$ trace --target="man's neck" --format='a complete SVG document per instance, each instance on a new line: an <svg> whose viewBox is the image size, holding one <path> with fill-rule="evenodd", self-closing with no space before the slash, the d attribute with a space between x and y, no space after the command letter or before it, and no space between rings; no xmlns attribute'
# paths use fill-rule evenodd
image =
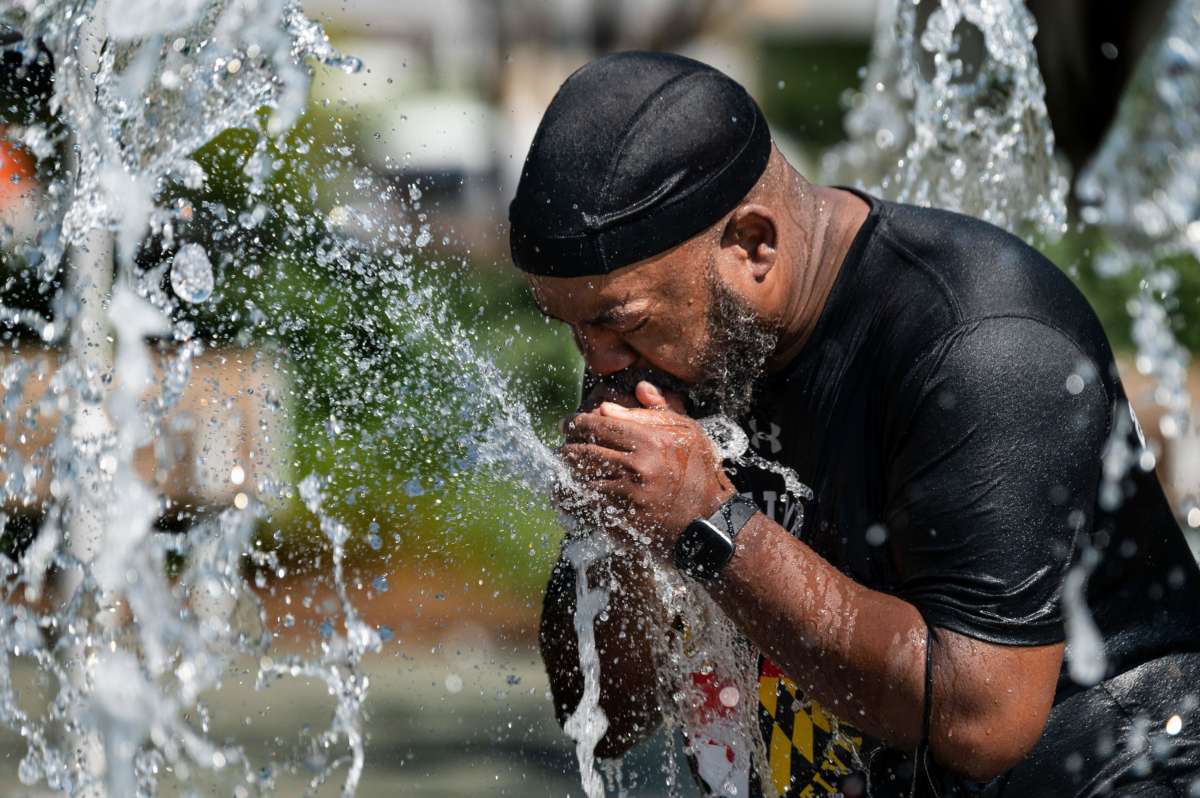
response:
<svg viewBox="0 0 1200 798"><path fill-rule="evenodd" d="M869 205L858 196L845 190L807 184L797 176L788 215L796 232L797 248L790 253L791 278L781 318L782 324L779 341L766 369L772 373L783 369L798 355L808 341L827 302L855 236L869 214Z"/></svg>

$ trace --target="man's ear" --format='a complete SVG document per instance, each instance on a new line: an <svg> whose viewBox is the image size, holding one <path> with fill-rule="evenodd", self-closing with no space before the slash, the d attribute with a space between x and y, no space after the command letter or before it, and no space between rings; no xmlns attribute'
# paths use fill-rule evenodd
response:
<svg viewBox="0 0 1200 798"><path fill-rule="evenodd" d="M774 213L767 207L754 203L748 203L738 207L730 217L722 237L722 246L732 248L733 254L744 261L756 282L761 282L774 266L776 259L778 229Z"/></svg>

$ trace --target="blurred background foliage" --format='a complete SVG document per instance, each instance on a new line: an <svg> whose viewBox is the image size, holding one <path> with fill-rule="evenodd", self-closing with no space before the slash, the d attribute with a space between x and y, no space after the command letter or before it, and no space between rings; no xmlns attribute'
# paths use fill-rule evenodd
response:
<svg viewBox="0 0 1200 798"><path fill-rule="evenodd" d="M578 398L578 367L569 335L540 314L508 264L469 256L469 241L415 246L420 226L407 216L366 244L344 225L347 194L328 181L365 168L347 157L340 120L317 109L310 112L282 143L267 142L265 157L274 165L270 177L256 190L246 168L260 139L249 131L228 131L195 154L208 178L203 189L169 188L168 202L189 207L192 218L180 235L214 253L218 288L209 302L180 308L209 346L278 344L286 353L286 373L292 384L288 413L292 426L292 481L313 473L326 477L327 511L351 528L348 561L368 574L396 570L444 571L448 567L477 572L505 589L538 586L555 553L556 523L544 500L504 477L472 467L465 429L487 427L485 417L448 425L465 377L447 339L415 328L413 314L439 313L438 332L467 337L463 343L495 363L548 441L556 422ZM262 547L276 550L293 570L319 571L325 542L315 519L294 495L261 524ZM379 277L400 270L406 277L402 291L380 291ZM248 231L236 217L266 207L262 222ZM144 267L159 267L170 254L147 248ZM410 182L383 178L388 188L408 198ZM436 230L437 204L427 210ZM403 294L421 298L406 305Z"/></svg>

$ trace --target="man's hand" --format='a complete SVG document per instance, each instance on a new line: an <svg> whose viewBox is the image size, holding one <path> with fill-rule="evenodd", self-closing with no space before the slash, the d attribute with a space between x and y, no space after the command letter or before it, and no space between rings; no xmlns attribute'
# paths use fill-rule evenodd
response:
<svg viewBox="0 0 1200 798"><path fill-rule="evenodd" d="M668 559L680 531L696 517L711 515L734 490L707 436L695 421L682 413L683 405L676 396L669 399L650 382L638 383L635 394L642 408L627 408L611 402L603 402L594 411L577 414L565 423L566 442L560 453L578 480L620 510L630 528L647 540L656 555Z"/></svg>

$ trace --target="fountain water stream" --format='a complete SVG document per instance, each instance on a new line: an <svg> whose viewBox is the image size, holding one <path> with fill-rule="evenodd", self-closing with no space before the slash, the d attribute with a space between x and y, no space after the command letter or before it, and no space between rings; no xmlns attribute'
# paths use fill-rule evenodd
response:
<svg viewBox="0 0 1200 798"><path fill-rule="evenodd" d="M1138 269L1142 276L1139 294L1129 300L1138 370L1156 380L1155 401L1165 409L1159 429L1168 438L1177 438L1189 428L1191 399L1187 387L1188 354L1176 339L1170 319L1177 276L1168 261L1178 255L1200 260L1200 48L1200 5L1193 0L1177 0L1169 14L1157 43L1142 61L1119 107L1118 117L1095 157L1079 177L1077 188L1084 220L1105 230L1114 244L1100 263L1101 272L1114 277Z"/></svg>
<svg viewBox="0 0 1200 798"><path fill-rule="evenodd" d="M152 796L166 779L188 788L200 771L225 775L239 796L273 791L275 770L254 766L237 740L210 740L204 696L220 688L234 662L250 661L261 690L282 677L323 683L336 702L330 727L313 738L307 763L311 793L344 766L343 796L355 793L364 763L363 705L368 686L361 659L382 645L381 634L362 620L351 601L343 562L350 529L331 512L328 479L313 472L293 487L260 464L270 452L255 449L223 477L240 487L253 466L262 470L228 506L198 517L184 536L154 533L155 521L173 506L163 484L181 455L164 444L195 363L207 350L189 316L218 292L231 260L190 240L195 206L169 199L176 186L196 190L211 178L191 154L225 130L251 130L259 142L242 170L250 179L246 210L234 214L237 235L257 235L266 216L267 181L280 165L268 153L308 147L288 135L304 110L312 64L357 71L357 60L340 56L294 2L234 0L122 3L100 0L0 4L0 20L21 30L26 63L53 60L55 123L28 125L14 133L43 162L45 183L36 232L7 245L21 251L43 289L56 292L53 321L17 308L5 314L57 349L31 367L16 359L4 370L6 396L21 396L31 381L50 383L39 410L55 433L26 463L9 459L4 500L40 506L43 522L18 564L2 557L4 602L0 614L0 721L27 739L19 777L73 795ZM367 246L295 211L295 196L282 203L288 217L283 236L316 247L321 264L342 271L356 301L371 281L376 304L353 319L365 327L387 326L404 343L430 350L428 364L453 374L458 412L424 425L421 438L442 436L464 462L521 458L544 478L558 465L530 431L529 417L490 362L474 354L467 335L448 320L445 303L406 268L429 234L365 219L378 233ZM318 658L274 653L268 617L247 580L248 569L285 574L275 555L255 543L257 525L297 492L326 539L338 624L323 624ZM10 667L17 657L33 660L52 679L54 698L41 716L21 708ZM304 326L304 318L274 319L252 311L249 316L265 336ZM393 409L383 423L403 446L413 419ZM397 373L394 351L375 355L398 392L413 372ZM161 267L146 269L139 260L148 240L167 254ZM379 388L351 398L383 416ZM149 445L159 462L149 480L138 460ZM484 419L460 438L451 434L467 417ZM332 416L327 426L335 442L344 425ZM268 384L264 406L281 407ZM386 257L391 268L367 269Z"/></svg>
<svg viewBox="0 0 1200 798"><path fill-rule="evenodd" d="M1044 88L1032 42L1037 26L1022 0L938 0L932 1L884 0L879 13L872 52L860 91L853 96L846 123L849 141L827 153L822 165L826 181L856 184L892 200L959 210L1012 230L1027 222L1051 236L1065 231L1067 182L1054 155L1054 140L1044 100Z"/></svg>
<svg viewBox="0 0 1200 798"><path fill-rule="evenodd" d="M595 749L608 730L608 722L600 703L600 664L595 635L595 622L608 605L608 593L589 584L590 569L611 552L605 536L585 534L567 544L563 550L576 573L576 591L575 629L578 641L580 665L584 680L583 697L564 725L564 731L576 742L576 751L585 793L589 798L602 798L605 792L602 776L595 766Z"/></svg>
<svg viewBox="0 0 1200 798"><path fill-rule="evenodd" d="M51 380L46 401L59 423L46 457L50 483L39 535L18 564L8 563L2 624L6 666L13 657L31 658L54 677L56 694L45 716L33 717L20 708L7 666L0 673L0 720L26 737L29 748L19 768L20 779L74 795L154 795L166 770L187 786L192 769L239 772L240 790L268 788L271 776L252 767L238 744L215 742L193 723L202 694L218 688L235 656L258 659L260 681L282 674L321 678L338 698L334 722L319 746L349 748L344 794L353 794L364 761L361 728L366 681L357 671L363 654L379 646L378 634L363 628L347 598L340 560L344 539L336 522L321 518L330 540L345 632L326 643L321 661L272 662L264 615L244 577L244 558L260 555L250 544L261 505L237 502L179 539L153 534L154 523L166 507L158 485L145 481L135 462L137 450L154 440L187 381L192 361L204 348L179 317L177 302L202 303L212 291L213 277L207 254L196 243L179 245L170 276L177 300L154 289L159 274L139 271L135 261L144 237L152 234L173 248L180 214L155 203L167 180L204 180L190 154L225 129L258 128L260 109L269 108L262 135L280 135L291 127L303 108L309 78L306 58L354 69L331 50L321 31L291 3L193 2L129 4L102 1L21 3L0 8L5 20L22 30L27 60L53 59L55 125L30 125L21 132L24 144L47 164L62 147L71 155L68 168L53 172L39 208L39 234L25 244L26 258L46 285L66 266L70 271L51 323L16 314L47 343L70 342L51 371L25 374ZM159 380L147 337L176 341ZM49 571L56 571L58 590L45 612L36 604ZM8 480L5 500L32 495L33 486ZM312 781L319 785L341 762L326 762ZM301 490L314 513L320 513L319 491ZM169 578L171 557L185 558L181 573ZM20 394L20 379L5 386Z"/></svg>

